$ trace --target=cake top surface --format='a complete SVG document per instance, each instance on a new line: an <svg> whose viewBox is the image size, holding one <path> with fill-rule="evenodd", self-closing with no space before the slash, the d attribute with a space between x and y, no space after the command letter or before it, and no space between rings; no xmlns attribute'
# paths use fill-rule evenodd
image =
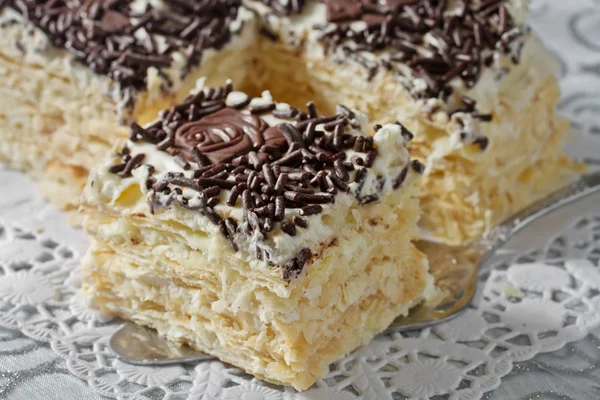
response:
<svg viewBox="0 0 600 400"><path fill-rule="evenodd" d="M134 206L128 205L119 211L152 213L160 216L175 212L177 221L201 230L223 235L234 250L245 257L281 267L283 279L289 280L301 272L303 265L335 229L322 220L321 216L348 212L353 205L365 205L382 200L423 170L419 161L411 161L406 146L412 135L399 123L377 126L374 139L366 133L366 116L339 105L337 115L321 116L311 102L304 111L282 103L274 103L267 91L262 97L252 98L228 84L217 88L199 88L180 104L162 112L157 120L143 127L133 123L129 142L90 177L97 202L119 208L118 199L130 185L139 185L144 196Z"/></svg>
<svg viewBox="0 0 600 400"><path fill-rule="evenodd" d="M450 83L455 77L467 87L473 87L479 79L482 69L494 63L499 54L509 54L513 63L519 63L520 44L517 40L528 31L521 21L522 7L509 0L328 0L313 1L262 0L276 15L292 17L291 29L307 27L315 32L315 39L323 45L328 53L354 60L367 68L369 77L373 77L380 69L391 70L420 79L411 82L410 92L418 97L446 99L455 88Z"/></svg>
<svg viewBox="0 0 600 400"><path fill-rule="evenodd" d="M418 98L439 98L444 101L459 85L468 88L477 83L483 70L505 54L514 63L518 63L522 41L518 40L527 32L522 16L524 6L509 0L328 0L313 1L293 0L251 0L246 5L265 3L267 12L262 14L263 32L270 32L270 15L290 16L282 30L308 30L325 51L335 59L350 59L365 66L369 80L380 70L393 71L411 94ZM78 61L88 66L96 73L106 75L119 84L121 96L129 97L132 89L140 90L146 87L149 68L156 69L167 86L187 73L201 62L203 52L209 49L219 50L240 33L244 22L253 18L251 11L240 0L3 0L0 6L18 13L43 32L54 46L66 49ZM466 111L473 107L468 100L463 105Z"/></svg>
<svg viewBox="0 0 600 400"><path fill-rule="evenodd" d="M171 78L165 71L176 66L178 74L185 76L195 65L199 64L205 49L221 49L240 29L244 18L237 17L242 0L199 0L189 1L167 0L0 0L0 11L4 8L19 14L43 32L54 46L65 49L78 61L86 65L95 73L108 76L119 85L120 96L131 98L131 90L142 90L146 88L149 69L154 68L168 85ZM3 24L11 24L6 19Z"/></svg>

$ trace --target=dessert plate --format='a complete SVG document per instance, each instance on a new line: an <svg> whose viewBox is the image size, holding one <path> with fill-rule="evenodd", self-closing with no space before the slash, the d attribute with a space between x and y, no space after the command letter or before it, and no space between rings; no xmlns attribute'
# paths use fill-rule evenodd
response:
<svg viewBox="0 0 600 400"><path fill-rule="evenodd" d="M416 245L429 256L431 270L441 294L431 303L425 303L412 310L409 316L396 319L385 332L397 332L423 328L449 320L465 310L472 300L476 290L479 273L489 259L496 253L515 251L519 248L527 248L534 247L536 241L542 241L557 231L568 221L572 221L574 216L588 214L600 206L600 172L582 176L582 178L534 204L505 221L487 234L484 238L463 246L451 246L422 240ZM213 357L184 346L179 346L159 336L154 330L127 322L123 327L113 334L110 341L110 347L121 361L138 365L163 365L175 363L202 361Z"/></svg>

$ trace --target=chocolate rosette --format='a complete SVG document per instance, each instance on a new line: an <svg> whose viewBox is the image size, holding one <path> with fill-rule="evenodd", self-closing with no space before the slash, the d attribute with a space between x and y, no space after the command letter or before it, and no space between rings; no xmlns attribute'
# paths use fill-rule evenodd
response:
<svg viewBox="0 0 600 400"><path fill-rule="evenodd" d="M197 149L204 159L213 164L228 162L237 157L246 154L251 151L260 149L264 145L270 145L279 147L283 150L287 145L287 141L279 129L269 127L267 123L257 116L243 113L233 108L224 108L199 120L186 123L180 126L175 133L175 148L189 161L193 162L197 161L193 148Z"/></svg>

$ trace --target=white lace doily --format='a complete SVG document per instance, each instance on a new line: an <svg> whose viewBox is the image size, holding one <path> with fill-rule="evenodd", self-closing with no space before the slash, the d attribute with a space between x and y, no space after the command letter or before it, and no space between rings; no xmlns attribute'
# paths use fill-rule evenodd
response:
<svg viewBox="0 0 600 400"><path fill-rule="evenodd" d="M0 169L0 184L9 184L20 195L9 205L6 198L0 206L0 326L19 330L25 335L38 341L50 343L53 350L66 360L68 371L86 381L101 395L123 399L152 398L302 400L314 399L349 400L361 396L366 399L428 398L446 393L457 399L475 399L499 385L501 377L509 373L514 362L531 358L538 353L558 349L568 342L580 339L600 323L600 213L577 221L542 248L500 259L490 273L483 277L477 305L449 323L417 332L380 337L332 366L330 374L309 391L301 393L262 383L237 369L215 361L166 367L144 367L128 365L117 360L107 346L109 338L119 325L118 321L108 321L85 307L76 295L79 258L85 250L86 242L79 231L66 225L63 215L53 210L34 194L34 184L16 173Z"/></svg>
<svg viewBox="0 0 600 400"><path fill-rule="evenodd" d="M295 400L324 399L328 400L429 398L477 399L500 384L500 379L511 371L513 363L531 358L539 353L559 349L567 343L581 339L600 324L600 213L576 220L540 248L497 258L493 270L482 276L476 304L458 318L437 327L407 334L395 334L378 338L332 366L329 375L309 390L302 393L261 382L237 369L216 361L156 368L133 366L117 361L107 345L109 337L119 326L118 321L107 321L83 305L76 295L79 260L88 244L80 231L67 226L64 214L55 211L38 196L31 181L21 175L0 167L0 294L0 326L16 330L37 341L49 343L53 351L65 360L68 371L86 382L100 395L121 399L194 399ZM598 1L582 0L577 2L537 1L532 8L532 21L554 52L561 55L563 69L561 79L564 96L562 111L574 120L579 139L572 144L572 151L593 166L600 166L600 120L600 9Z"/></svg>

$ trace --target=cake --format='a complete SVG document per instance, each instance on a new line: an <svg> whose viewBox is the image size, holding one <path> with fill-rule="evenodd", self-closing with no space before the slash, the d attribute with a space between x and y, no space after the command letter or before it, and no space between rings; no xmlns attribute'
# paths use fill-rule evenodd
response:
<svg viewBox="0 0 600 400"><path fill-rule="evenodd" d="M204 76L216 86L228 79L244 82L250 55L244 51L255 39L252 14L236 0L218 1L201 0L190 2L172 0L94 1L7 0L0 3L0 159L38 179L44 194L60 208L75 209L90 168L107 154L117 140L127 138L130 124L135 121L142 124L155 118L157 112L184 98L194 86L199 76Z"/></svg>
<svg viewBox="0 0 600 400"><path fill-rule="evenodd" d="M568 124L554 112L560 94L554 74L556 62L525 23L526 1L412 0L408 1L342 0L303 1L299 0L217 0L213 1L159 0L72 1L4 0L0 12L0 112L0 159L39 178L49 197L64 206L73 208L90 167L107 153L116 139L126 137L130 123L148 123L158 110L173 105L185 97L198 78L206 77L208 85L217 86L228 78L245 91L256 96L266 89L283 102L302 107L310 99L326 113L334 113L337 103L364 111L374 124L401 122L416 135L408 148L426 167L417 189L424 212L420 225L427 236L455 245L477 237L503 219L565 183L581 170L564 154L563 147Z"/></svg>
<svg viewBox="0 0 600 400"><path fill-rule="evenodd" d="M555 75L559 65L525 22L528 1L411 0L407 1L339 0L305 1L265 0L252 3L270 39L260 41L261 49L254 65L258 71L257 85L267 86L276 97L288 102L312 100L322 109L329 110L339 102L363 111L377 124L400 120L416 137L409 145L410 153L425 164L425 173L419 181L419 195L424 212L420 222L424 236L454 245L467 242L481 235L507 217L561 186L582 169L565 155L563 147L569 123L557 116L555 109L560 95Z"/></svg>
<svg viewBox="0 0 600 400"><path fill-rule="evenodd" d="M366 115L339 105L335 114L321 115L311 101L303 110L273 101L269 93L253 98L229 85L216 88L203 87L202 82L181 104L175 105L146 126L132 125L130 139L116 149L91 172L83 196L84 229L94 240L83 261L83 296L97 309L153 328L172 341L185 343L270 382L306 389L328 371L328 365L371 339L400 315L406 315L410 308L436 295L425 255L412 244L419 234L417 223L420 214L414 181L423 170L421 162L411 159L406 146L413 135L398 122L375 127L374 137L366 135Z"/></svg>

